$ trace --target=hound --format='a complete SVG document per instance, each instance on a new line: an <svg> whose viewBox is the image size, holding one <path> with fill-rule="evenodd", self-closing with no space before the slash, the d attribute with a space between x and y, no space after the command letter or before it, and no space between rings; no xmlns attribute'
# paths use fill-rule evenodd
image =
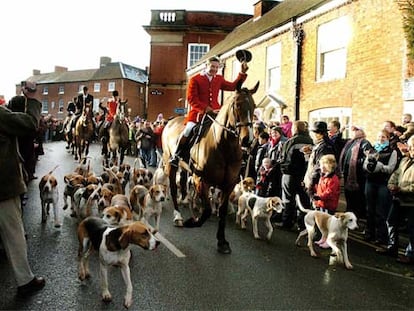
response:
<svg viewBox="0 0 414 311"><path fill-rule="evenodd" d="M134 244L139 246L146 250L152 250L156 249L160 242L154 236L147 226L138 221L119 227L110 227L103 219L95 217L88 217L81 222L78 227L78 235L79 247L78 251L79 267L79 279L82 281L90 277L89 266L89 256L93 250L99 251L99 256L102 294L102 301L107 302L112 301L112 296L108 287L108 266L117 266L121 268L121 272L126 286L126 291L123 304L125 308L129 308L132 304L132 295L133 289L130 274L129 262L131 257L130 244Z"/></svg>
<svg viewBox="0 0 414 311"><path fill-rule="evenodd" d="M39 189L41 202L42 214L42 223L45 223L49 214L50 204L54 205L53 206L54 218L54 226L57 228L61 227L60 215L58 203L59 196L58 191L58 186L57 188L58 183L56 178L53 174L53 172L57 167L57 166L47 174L42 177L39 183Z"/></svg>
<svg viewBox="0 0 414 311"><path fill-rule="evenodd" d="M337 261L344 264L347 269L353 269L353 267L349 260L347 249L348 229L354 230L354 229L358 228L357 222L357 218L353 212L339 213L339 212L334 215L314 210L305 209L301 203L298 196L296 199L299 209L306 214L304 218L306 229L300 232L295 242L299 247L299 242L301 237L308 235L308 246L312 257L318 257L313 246L313 239L315 234L316 226L318 227L322 235L321 240L317 243L324 247L325 241L328 246L332 248L332 253L330 258L329 265L333 265Z"/></svg>
<svg viewBox="0 0 414 311"><path fill-rule="evenodd" d="M236 216L236 223L240 224L243 230L246 226L246 222L248 214L250 214L252 220L253 234L256 239L260 239L258 232L258 219L262 217L265 221L266 226L268 230L267 237L266 235L267 241L271 239L273 232L273 228L270 221L273 211L281 213L283 209L283 205L282 200L278 197L260 197L252 193L246 192L239 197L238 206L238 210Z"/></svg>

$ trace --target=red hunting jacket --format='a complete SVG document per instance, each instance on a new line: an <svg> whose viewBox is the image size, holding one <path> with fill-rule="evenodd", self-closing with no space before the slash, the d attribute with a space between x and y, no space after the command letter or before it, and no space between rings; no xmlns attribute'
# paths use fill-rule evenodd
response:
<svg viewBox="0 0 414 311"><path fill-rule="evenodd" d="M322 208L327 209L331 211L335 211L337 209L340 195L340 180L336 174L331 174L327 176L321 176L319 182L316 186L316 195L322 199L320 200L316 200L315 203L316 206Z"/></svg>
<svg viewBox="0 0 414 311"><path fill-rule="evenodd" d="M214 76L210 82L206 74L202 73L191 78L187 90L187 98L190 109L186 117L185 124L189 121L197 123L201 121L207 107L209 106L214 110L218 109L221 107L218 101L218 95L220 90L233 91L236 89L238 81L244 82L248 74L240 73L235 81L231 82L225 80L223 76L219 75Z"/></svg>

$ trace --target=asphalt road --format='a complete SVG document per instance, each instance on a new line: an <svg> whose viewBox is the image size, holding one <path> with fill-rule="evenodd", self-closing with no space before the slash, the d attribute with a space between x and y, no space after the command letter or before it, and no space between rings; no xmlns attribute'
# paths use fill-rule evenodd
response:
<svg viewBox="0 0 414 311"><path fill-rule="evenodd" d="M137 247L132 248L133 257L130 263L133 286L133 303L130 310L362 310L414 310L414 266L407 267L396 263L394 259L375 254L373 246L354 239L348 240L349 256L355 270L349 271L341 266L328 267L329 252L325 250L319 259L311 258L307 247L295 247L296 233L275 229L271 241L258 241L253 238L250 222L245 232L234 225L234 215L229 217L226 234L233 251L232 255L222 255L216 252L216 239L217 219L213 216L200 228L177 228L172 225L172 206L168 201L163 211L160 232L163 242L156 251L145 251ZM77 221L70 217L68 210L64 211L63 226L58 229L54 228L52 219L42 226L38 185L38 180L33 180L29 188L29 202L24 212L25 224L28 237L29 257L34 272L46 278L46 287L36 295L25 299L16 298L16 285L7 260L0 256L0 310L122 310L125 287L119 269L113 267L109 272L109 285L114 300L106 305L100 298L98 259L95 253L91 258L92 278L82 283L77 279L77 240L76 233ZM59 164L55 172L59 182L60 202L63 207L63 175L72 171L77 164L65 150L63 141L45 144L45 155L40 158L36 174L40 177ZM102 172L100 150L95 144L91 149L92 164L96 174ZM126 160L131 164L134 159L128 156ZM183 208L184 215L190 216L187 209Z"/></svg>

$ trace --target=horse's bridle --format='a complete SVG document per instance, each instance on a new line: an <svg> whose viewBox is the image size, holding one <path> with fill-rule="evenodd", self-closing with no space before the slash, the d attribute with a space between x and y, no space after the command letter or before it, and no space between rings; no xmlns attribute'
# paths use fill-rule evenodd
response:
<svg viewBox="0 0 414 311"><path fill-rule="evenodd" d="M206 115L210 120L216 123L226 131L232 134L236 137L238 138L240 134L240 128L245 127L251 127L253 123L250 115L250 111L248 111L248 122L244 123L238 122L237 121L234 127L227 127L226 125L222 124L215 119L211 115L207 114ZM233 113L234 118L237 120L237 115L235 111L234 104L235 106L235 102L234 100L231 104L231 108ZM249 101L248 104L250 104L250 97L249 97L244 100Z"/></svg>

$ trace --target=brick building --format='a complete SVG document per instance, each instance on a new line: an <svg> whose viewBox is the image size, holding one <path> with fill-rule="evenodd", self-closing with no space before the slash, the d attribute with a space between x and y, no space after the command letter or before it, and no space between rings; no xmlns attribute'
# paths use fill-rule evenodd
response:
<svg viewBox="0 0 414 311"><path fill-rule="evenodd" d="M83 86L87 86L90 94L94 96L94 111L99 111L99 102L105 97L107 98L111 96L113 90L118 90L121 99L128 99L128 114L133 117L137 115L143 116L146 112L146 85L148 77L146 71L129 65L118 62L111 62L110 57L100 57L100 67L96 69L69 71L66 67L56 66L54 72L46 73L42 73L38 70L34 70L32 75L28 79L37 83L41 96L39 99L42 104L42 114L49 114L58 119L63 119L66 115L67 103L82 92ZM16 87L16 94L20 94L20 83Z"/></svg>
<svg viewBox="0 0 414 311"><path fill-rule="evenodd" d="M148 90L148 119L153 121L161 111L167 118L183 112L185 107L186 87L187 82L186 69L194 64L215 45L222 40L236 27L249 19L252 15L230 13L197 11L175 10L152 10L151 24L143 27L151 37L151 45Z"/></svg>
<svg viewBox="0 0 414 311"><path fill-rule="evenodd" d="M414 112L414 87L411 61L407 59L407 44L403 27L403 14L397 0L301 0L267 1L263 0L256 3L253 17L235 29L209 51L203 58L219 55L225 67L224 75L229 81L237 74L240 65L235 58L235 52L239 49L248 49L253 55L245 86L252 87L259 79L260 87L255 96L256 103L260 108L265 121L273 119L279 120L282 113L288 115L293 119L300 119L309 121L338 119L343 125L357 124L364 127L370 140L374 140L378 131L385 120L392 120L399 125L403 112ZM199 63L187 70L189 77L202 69ZM265 10L269 4L271 9Z"/></svg>

